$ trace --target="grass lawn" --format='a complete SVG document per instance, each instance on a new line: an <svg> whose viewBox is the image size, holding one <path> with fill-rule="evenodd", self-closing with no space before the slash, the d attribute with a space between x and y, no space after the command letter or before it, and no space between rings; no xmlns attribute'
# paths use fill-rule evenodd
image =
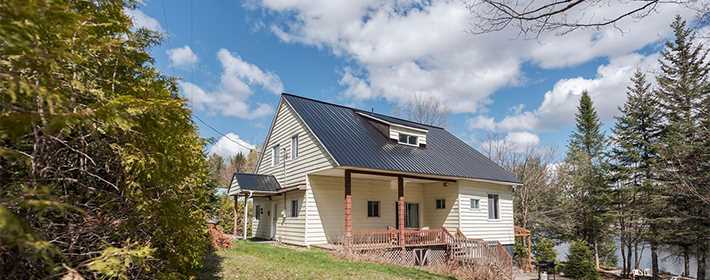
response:
<svg viewBox="0 0 710 280"><path fill-rule="evenodd" d="M208 257L206 270L200 275L200 279L345 279L452 279L434 274L421 270L396 266L370 263L349 261L337 258L320 249L290 248L279 247L269 244L239 241L234 243L233 248L216 252Z"/></svg>

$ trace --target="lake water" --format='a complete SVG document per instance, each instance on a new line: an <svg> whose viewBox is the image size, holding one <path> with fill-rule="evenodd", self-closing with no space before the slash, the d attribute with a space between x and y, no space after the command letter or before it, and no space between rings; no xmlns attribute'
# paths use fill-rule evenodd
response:
<svg viewBox="0 0 710 280"><path fill-rule="evenodd" d="M683 258L672 256L670 252L666 250L659 250L658 256L659 258L659 270L678 275L682 274L683 270ZM641 269L651 268L651 254L650 245L646 244L641 255L640 264ZM569 243L563 243L555 247L558 257L556 258L560 261L566 261L566 257L569 250ZM697 259L691 256L690 258L689 267L690 277L697 277ZM616 242L617 249L616 253L618 260L617 266L621 268L622 262L620 247L620 242L618 239ZM636 257L632 257L632 268L634 267L633 260ZM641 251L640 247L638 251ZM694 251L694 248L690 249Z"/></svg>

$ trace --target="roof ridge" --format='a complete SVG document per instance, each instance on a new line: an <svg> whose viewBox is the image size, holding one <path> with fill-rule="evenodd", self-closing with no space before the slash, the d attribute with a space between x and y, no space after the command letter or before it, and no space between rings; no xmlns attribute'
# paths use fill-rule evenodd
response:
<svg viewBox="0 0 710 280"><path fill-rule="evenodd" d="M298 95L291 93L285 92L281 92L282 95L290 96L307 100L323 104L344 108L352 110L357 112L361 112L367 114L373 114L383 116L390 118L419 125L430 127L434 128L445 129L441 127L408 120L402 118L384 114L373 112L368 111L343 105L324 101Z"/></svg>

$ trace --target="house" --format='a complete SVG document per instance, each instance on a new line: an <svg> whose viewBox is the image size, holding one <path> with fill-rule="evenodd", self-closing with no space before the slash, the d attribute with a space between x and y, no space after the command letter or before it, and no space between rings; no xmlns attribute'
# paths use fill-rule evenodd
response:
<svg viewBox="0 0 710 280"><path fill-rule="evenodd" d="M393 117L284 93L264 144L255 174L238 173L233 176L229 194L252 199L255 211L253 219L253 236L303 246L336 244L364 233L390 230L399 231L401 241L406 231L431 231L444 229L470 237L501 244L510 250L514 241L512 187L520 183L515 177L443 128L409 121Z"/></svg>

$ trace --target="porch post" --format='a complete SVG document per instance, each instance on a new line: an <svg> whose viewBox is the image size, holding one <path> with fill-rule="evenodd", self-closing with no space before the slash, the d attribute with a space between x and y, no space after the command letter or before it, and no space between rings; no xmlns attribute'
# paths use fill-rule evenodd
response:
<svg viewBox="0 0 710 280"><path fill-rule="evenodd" d="M242 235L244 238L244 240L247 240L247 223L249 219L249 205L247 204L249 201L249 197L251 197L251 193L248 195L250 196L244 195L244 230L242 231ZM237 205L235 201L234 207L238 206ZM236 199L236 195L234 198Z"/></svg>
<svg viewBox="0 0 710 280"><path fill-rule="evenodd" d="M404 180L402 176L398 176L398 206L399 210L398 223L398 228L399 232L398 234L399 246L405 246L404 238L405 218L405 212L404 214L405 209L404 186Z"/></svg>
<svg viewBox="0 0 710 280"><path fill-rule="evenodd" d="M352 238L352 209L351 180L351 170L345 170L344 183L345 192L344 211L345 240L346 245L350 245Z"/></svg>
<svg viewBox="0 0 710 280"><path fill-rule="evenodd" d="M232 231L232 235L234 235L236 237L239 232L239 211L237 211L237 209L239 206L239 194L235 194L234 197L234 230Z"/></svg>

